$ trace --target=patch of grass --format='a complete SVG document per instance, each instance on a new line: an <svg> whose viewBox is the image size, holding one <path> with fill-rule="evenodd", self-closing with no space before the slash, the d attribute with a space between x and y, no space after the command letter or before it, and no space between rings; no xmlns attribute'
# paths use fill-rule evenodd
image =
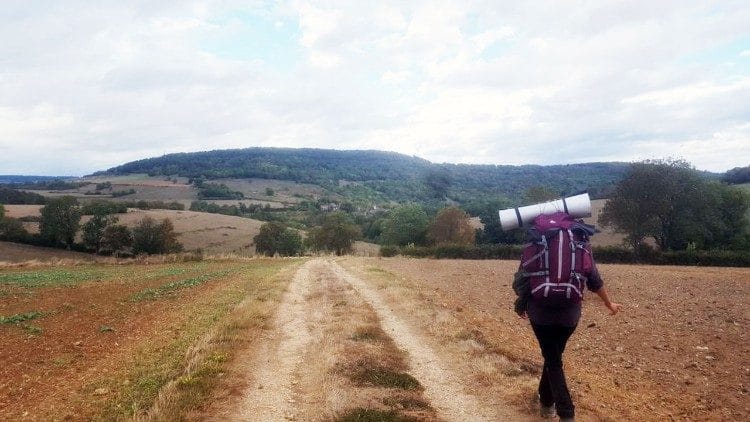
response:
<svg viewBox="0 0 750 422"><path fill-rule="evenodd" d="M33 336L39 335L43 332L42 328L38 326L30 324L22 324L23 329L29 334Z"/></svg>
<svg viewBox="0 0 750 422"><path fill-rule="evenodd" d="M395 407L408 410L423 410L431 408L430 404L426 401L421 399L410 397L387 397L383 399L383 403L387 406L391 407Z"/></svg>
<svg viewBox="0 0 750 422"><path fill-rule="evenodd" d="M81 282L96 280L104 277L107 272L102 270L90 269L52 269L40 270L36 269L28 271L0 274L0 284L12 285L27 288L34 288L64 285L72 285Z"/></svg>
<svg viewBox="0 0 750 422"><path fill-rule="evenodd" d="M103 333L106 332L112 332L116 331L112 327L105 325L101 325L98 331Z"/></svg>
<svg viewBox="0 0 750 422"><path fill-rule="evenodd" d="M383 339L387 337L380 327L374 326L368 326L364 327L359 327L349 339L356 341L378 341Z"/></svg>
<svg viewBox="0 0 750 422"><path fill-rule="evenodd" d="M399 413L391 410L388 411L376 409L358 408L350 410L344 414L333 420L336 422L407 422L416 421L416 419L400 415Z"/></svg>
<svg viewBox="0 0 750 422"><path fill-rule="evenodd" d="M376 365L368 366L360 367L350 374L350 379L356 383L373 386L409 390L417 390L423 388L418 380L407 373L395 371L386 367Z"/></svg>
<svg viewBox="0 0 750 422"><path fill-rule="evenodd" d="M211 297L199 297L191 309L191 314L179 327L179 336L175 338L155 339L145 342L142 348L133 359L128 372L124 377L129 380L126 384L98 385L119 392L105 404L101 414L95 419L106 420L120 420L145 417L150 408L149 420L183 420L188 413L200 407L211 394L240 344L248 341L247 329L262 326L272 314L275 302L279 299L286 288L280 277L280 271L301 261L256 260L251 263L225 263L223 271L193 278L207 277L211 278L233 273L238 275L225 281L226 288L213 292ZM194 283L177 281L167 284L173 286L160 293L164 294L171 290L188 287ZM195 344L216 327L216 333L209 341L196 348ZM240 302L249 304L237 308Z"/></svg>
<svg viewBox="0 0 750 422"><path fill-rule="evenodd" d="M19 271L0 272L0 286L5 285L26 288L38 288L64 286L72 286L80 283L96 281L107 281L117 279L131 280L133 274L138 274L137 280L147 280L179 275L201 268L190 268L170 266L162 268L143 270L143 267L127 265L99 265L95 266L87 265L85 266L74 266L63 268L52 268L42 269L36 268Z"/></svg>
<svg viewBox="0 0 750 422"><path fill-rule="evenodd" d="M51 361L54 366L66 366L74 361L74 360L73 356L69 354L65 354L55 358Z"/></svg>
<svg viewBox="0 0 750 422"><path fill-rule="evenodd" d="M21 313L9 316L8 317L0 316L0 324L18 324L22 322L32 320L43 316L42 312L34 311L30 311L32 312Z"/></svg>
<svg viewBox="0 0 750 422"><path fill-rule="evenodd" d="M371 273L382 275L393 276L395 275L391 272L378 267L368 267L366 271L370 273Z"/></svg>
<svg viewBox="0 0 750 422"><path fill-rule="evenodd" d="M172 266L164 268L148 272L141 278L146 279L152 279L173 276L181 275L187 273L188 269L181 267L173 267Z"/></svg>
<svg viewBox="0 0 750 422"><path fill-rule="evenodd" d="M146 300L156 300L163 296L174 292L178 290L193 287L201 284L208 280L229 275L229 271L221 271L203 275L186 279L170 282L157 288L148 288L140 291L130 296L130 300L136 302Z"/></svg>

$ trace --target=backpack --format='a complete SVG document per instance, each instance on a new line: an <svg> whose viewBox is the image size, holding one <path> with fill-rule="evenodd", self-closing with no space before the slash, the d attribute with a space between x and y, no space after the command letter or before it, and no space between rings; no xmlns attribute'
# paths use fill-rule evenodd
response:
<svg viewBox="0 0 750 422"><path fill-rule="evenodd" d="M587 277L593 270L594 264L588 239L594 232L594 228L577 221L564 212L558 212L551 214L544 214L534 218L534 227L530 230L531 242L524 248L521 260L521 270L529 280L529 287L532 300L542 303L546 306L557 307L564 307L580 303L582 299Z"/></svg>

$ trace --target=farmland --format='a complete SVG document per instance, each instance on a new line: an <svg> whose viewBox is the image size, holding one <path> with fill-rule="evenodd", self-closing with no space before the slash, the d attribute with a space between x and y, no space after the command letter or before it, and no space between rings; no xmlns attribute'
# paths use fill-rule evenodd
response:
<svg viewBox="0 0 750 422"><path fill-rule="evenodd" d="M28 417L38 420L103 418L120 419L147 411L169 382L187 376L200 381L201 370L208 374L214 362L225 360L233 351L223 345L239 345L250 341L270 315L273 303L285 286L283 271L295 267L297 260L237 260L230 262L149 263L120 265L102 265L40 266L0 270L0 315L4 316L0 329L3 347L1 352L0 419L13 420ZM185 394L174 393L171 397L179 402L194 400L198 393ZM200 346L201 342L218 342L219 346Z"/></svg>
<svg viewBox="0 0 750 422"><path fill-rule="evenodd" d="M0 338L5 346L0 354L3 382L0 386L0 419L124 419L135 413L155 418L232 419L261 415L271 419L340 420L358 415L386 415L423 420L533 420L535 387L541 360L529 328L511 312L510 280L516 261L447 261L350 257L346 258L205 260L196 262L132 261L62 265L9 266L0 270ZM595 297L587 298L583 318L567 349L566 366L580 420L741 420L750 414L747 402L747 299L750 295L750 276L745 269L600 265L611 295L625 307L616 317L607 316Z"/></svg>

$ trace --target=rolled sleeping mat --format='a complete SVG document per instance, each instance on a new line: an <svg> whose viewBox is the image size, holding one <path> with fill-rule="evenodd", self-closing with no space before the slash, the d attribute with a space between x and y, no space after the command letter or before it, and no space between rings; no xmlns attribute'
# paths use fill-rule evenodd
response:
<svg viewBox="0 0 750 422"><path fill-rule="evenodd" d="M542 203L521 207L499 210L499 216L502 229L506 231L527 225L533 221L538 215L549 214L556 212L564 212L575 218L591 217L591 203L588 193L582 194Z"/></svg>

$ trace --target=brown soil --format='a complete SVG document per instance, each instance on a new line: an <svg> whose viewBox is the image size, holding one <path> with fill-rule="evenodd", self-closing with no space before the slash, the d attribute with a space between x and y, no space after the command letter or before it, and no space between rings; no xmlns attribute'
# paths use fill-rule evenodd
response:
<svg viewBox="0 0 750 422"><path fill-rule="evenodd" d="M113 271L105 279L63 287L26 288L9 285L1 286L0 315L7 316L33 311L42 312L41 317L18 324L0 324L0 420L16 420L27 417L33 420L87 420L99 414L108 401L118 394L117 386L128 384L127 374L137 354L146 344L157 349L168 345L178 334L191 314L190 309L233 283L207 282L154 301L149 300L133 301L130 296L146 288L153 288L175 280L196 275L193 265L202 265L201 272L219 271L227 267L226 263L198 264L182 264L186 271L183 275L167 276L144 276L170 268L165 265L124 265L119 267L99 266L95 268ZM64 267L68 271L80 271L83 267ZM25 270L0 270L4 274ZM133 274L145 275L133 280Z"/></svg>
<svg viewBox="0 0 750 422"><path fill-rule="evenodd" d="M239 343L230 367L221 374L213 399L186 416L193 420L334 420L366 409L419 420L536 420L535 393L541 359L529 325L512 312L511 276L518 264L514 261L483 261L382 258L311 259L298 271L273 319L258 327L251 340ZM599 265L611 297L624 305L621 313L611 318L595 296L587 296L583 317L565 352L566 370L580 420L745 420L750 416L747 323L750 274L746 269ZM0 324L0 420L94 419L129 380L128 370L145 344L158 351L180 336L195 307L221 291L238 288L241 277L226 277L198 285L156 301L132 301L133 293L197 274L230 268L237 263L208 261L180 265L189 272L171 276L169 264L96 266L107 271L102 279L72 285L30 288L0 283L0 315L7 316L33 311L43 312L42 317L17 324ZM368 376L382 373L406 385L376 385ZM5 268L3 274L34 269ZM85 266L52 268L86 270Z"/></svg>
<svg viewBox="0 0 750 422"><path fill-rule="evenodd" d="M569 381L581 417L606 420L745 420L750 414L748 395L750 376L747 361L750 351L747 333L750 314L747 310L747 301L750 296L750 273L747 269L600 265L600 269L611 297L624 305L622 312L611 318L597 298L589 292L584 307L584 315L568 346L565 356ZM408 303L415 309L432 306L437 309L434 319L421 322L421 326L436 339L451 340L442 331L457 324L465 326L469 337L507 356L528 374L534 375L541 362L538 349L528 324L512 312L513 293L510 288L511 278L518 264L514 261L478 261L391 259L352 260L348 265L371 274L379 274L384 287L395 283L409 286L422 303ZM516 392L508 391L499 394L531 412L534 408L535 383L520 382Z"/></svg>

